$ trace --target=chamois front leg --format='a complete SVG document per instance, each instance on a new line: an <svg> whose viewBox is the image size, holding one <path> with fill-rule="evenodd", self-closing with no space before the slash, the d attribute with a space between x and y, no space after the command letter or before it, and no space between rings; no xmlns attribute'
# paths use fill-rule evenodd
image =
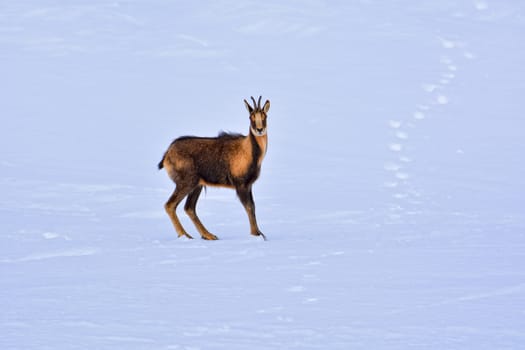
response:
<svg viewBox="0 0 525 350"><path fill-rule="evenodd" d="M267 240L265 236L258 227L256 219L255 210L255 205L253 197L251 185L249 186L241 186L236 187L236 192L248 215L249 220L250 224L251 234L255 236L262 236L264 240Z"/></svg>
<svg viewBox="0 0 525 350"><path fill-rule="evenodd" d="M193 222L197 229L201 235L202 239L209 240L217 240L218 237L209 232L204 226L201 222L197 215L196 210L196 204L203 187L198 185L187 197L186 203L184 208L187 214Z"/></svg>

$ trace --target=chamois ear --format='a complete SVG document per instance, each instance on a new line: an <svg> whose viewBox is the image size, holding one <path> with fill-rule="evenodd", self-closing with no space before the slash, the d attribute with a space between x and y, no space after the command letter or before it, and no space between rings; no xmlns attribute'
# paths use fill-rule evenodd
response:
<svg viewBox="0 0 525 350"><path fill-rule="evenodd" d="M265 112L266 114L269 110L270 106L270 101L268 100L267 99L263 107L264 114Z"/></svg>
<svg viewBox="0 0 525 350"><path fill-rule="evenodd" d="M244 99L244 102L247 109L250 114L253 112L253 109L247 101L248 100Z"/></svg>

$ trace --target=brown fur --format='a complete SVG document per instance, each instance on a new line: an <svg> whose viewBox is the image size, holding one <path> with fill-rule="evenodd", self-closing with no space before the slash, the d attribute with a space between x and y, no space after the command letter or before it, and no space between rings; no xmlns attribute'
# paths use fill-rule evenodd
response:
<svg viewBox="0 0 525 350"><path fill-rule="evenodd" d="M260 175L260 168L267 149L266 119L270 104L268 100L261 109L260 104L261 97L257 104L253 98L254 108L245 99L244 101L250 114L250 131L248 135L222 133L217 137L212 138L192 137L182 137L175 140L168 149L159 165L159 169L165 168L169 176L176 183L176 189L166 204L165 208L179 236L191 237L183 228L177 216L176 211L178 204L187 196L185 210L204 239L218 239L215 235L211 234L201 223L196 213L196 204L199 196L204 186L214 186L234 188L248 215L251 229L251 234L264 236L257 226L252 190L252 185Z"/></svg>

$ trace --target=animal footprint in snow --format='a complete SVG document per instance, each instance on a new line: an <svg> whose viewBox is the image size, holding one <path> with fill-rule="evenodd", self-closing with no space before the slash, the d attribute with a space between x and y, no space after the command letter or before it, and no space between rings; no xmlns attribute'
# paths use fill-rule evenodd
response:
<svg viewBox="0 0 525 350"><path fill-rule="evenodd" d="M384 183L384 187L389 188L395 188L399 185L398 184L397 182L389 181L391 182L386 182Z"/></svg>
<svg viewBox="0 0 525 350"><path fill-rule="evenodd" d="M384 164L384 169L388 171L397 171L401 168L400 165L397 164L392 162L388 162Z"/></svg>
<svg viewBox="0 0 525 350"><path fill-rule="evenodd" d="M319 300L317 298L313 298L313 297L311 298L307 298L303 300L303 304L308 304L315 303Z"/></svg>
<svg viewBox="0 0 525 350"><path fill-rule="evenodd" d="M54 239L61 238L64 240L69 241L73 240L68 236L67 235L63 235L53 232L44 232L42 235L42 237L48 240L52 240Z"/></svg>
<svg viewBox="0 0 525 350"><path fill-rule="evenodd" d="M452 64L453 60L446 56L443 56L440 60L441 63L447 65L448 65Z"/></svg>
<svg viewBox="0 0 525 350"><path fill-rule="evenodd" d="M455 41L450 40L442 38L439 38L441 42L442 47L446 49L453 49L458 47L461 44Z"/></svg>
<svg viewBox="0 0 525 350"><path fill-rule="evenodd" d="M401 127L402 123L401 121L394 120L390 120L389 122L389 126L394 129L397 129Z"/></svg>
<svg viewBox="0 0 525 350"><path fill-rule="evenodd" d="M419 120L423 120L425 118L425 114L424 113L420 111L417 111L413 113L413 115L414 119Z"/></svg>
<svg viewBox="0 0 525 350"><path fill-rule="evenodd" d="M409 177L410 176L406 173L402 172L399 172L395 174L396 178L400 180L407 180Z"/></svg>
<svg viewBox="0 0 525 350"><path fill-rule="evenodd" d="M396 137L400 139L404 139L403 140L408 138L408 134L407 133L402 131L398 131L397 133L396 131Z"/></svg>
<svg viewBox="0 0 525 350"><path fill-rule="evenodd" d="M340 256L345 254L345 252L343 251L333 251L335 252L331 252L324 254L322 254L321 257L324 258L336 256Z"/></svg>
<svg viewBox="0 0 525 350"><path fill-rule="evenodd" d="M476 58L476 57L472 52L466 51L465 51L463 55L465 58L471 60Z"/></svg>
<svg viewBox="0 0 525 350"><path fill-rule="evenodd" d="M394 152L398 152L402 151L403 147L402 144L396 143L392 143L389 145L389 149Z"/></svg>
<svg viewBox="0 0 525 350"><path fill-rule="evenodd" d="M444 105L449 103L449 100L447 96L443 95L438 95L436 99L436 102L441 105Z"/></svg>
<svg viewBox="0 0 525 350"><path fill-rule="evenodd" d="M290 323L294 321L295 320L291 317L287 316L278 316L277 319L278 321L286 323Z"/></svg>
<svg viewBox="0 0 525 350"><path fill-rule="evenodd" d="M476 1L475 4L475 8L479 11L483 11L488 9L488 4L484 1Z"/></svg>
<svg viewBox="0 0 525 350"><path fill-rule="evenodd" d="M434 91L438 88L438 86L434 84L425 84L422 86L425 91L430 93Z"/></svg>
<svg viewBox="0 0 525 350"><path fill-rule="evenodd" d="M270 314L281 313L284 308L280 306L276 306L278 307L273 307L266 309L261 309L257 311L257 313L262 314Z"/></svg>

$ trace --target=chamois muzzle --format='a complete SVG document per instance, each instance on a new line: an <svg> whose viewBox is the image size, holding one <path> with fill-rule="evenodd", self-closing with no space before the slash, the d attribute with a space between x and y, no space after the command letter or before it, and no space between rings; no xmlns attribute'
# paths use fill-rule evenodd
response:
<svg viewBox="0 0 525 350"><path fill-rule="evenodd" d="M266 128L264 127L252 127L251 130L254 135L255 136L259 136L257 137L264 136L266 133Z"/></svg>

